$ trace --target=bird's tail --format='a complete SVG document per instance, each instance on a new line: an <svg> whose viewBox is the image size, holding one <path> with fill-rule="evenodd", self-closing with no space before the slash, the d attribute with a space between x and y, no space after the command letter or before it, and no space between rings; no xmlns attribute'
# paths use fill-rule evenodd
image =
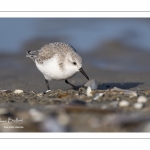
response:
<svg viewBox="0 0 150 150"><path fill-rule="evenodd" d="M34 60L35 60L36 52L37 51L30 51L26 52L26 57L28 57Z"/></svg>

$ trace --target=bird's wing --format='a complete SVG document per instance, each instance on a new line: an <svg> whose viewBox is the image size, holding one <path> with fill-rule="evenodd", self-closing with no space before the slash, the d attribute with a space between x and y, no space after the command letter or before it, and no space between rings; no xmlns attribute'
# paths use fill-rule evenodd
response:
<svg viewBox="0 0 150 150"><path fill-rule="evenodd" d="M44 46L40 49L36 55L36 60L38 63L42 63L44 59L45 60L52 58L56 53L57 53L54 48L55 47L53 47L50 45L46 45Z"/></svg>

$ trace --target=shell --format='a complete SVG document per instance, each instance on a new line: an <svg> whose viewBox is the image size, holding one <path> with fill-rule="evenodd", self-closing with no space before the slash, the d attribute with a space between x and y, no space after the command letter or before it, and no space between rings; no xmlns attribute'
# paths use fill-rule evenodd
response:
<svg viewBox="0 0 150 150"><path fill-rule="evenodd" d="M120 107L125 107L129 106L129 102L125 100L122 100L119 104Z"/></svg>
<svg viewBox="0 0 150 150"><path fill-rule="evenodd" d="M135 109L140 109L144 106L143 105L142 103L134 103L134 105L133 105Z"/></svg>
<svg viewBox="0 0 150 150"><path fill-rule="evenodd" d="M97 93L94 98L94 100L96 100L103 96L105 94L101 93Z"/></svg>
<svg viewBox="0 0 150 150"><path fill-rule="evenodd" d="M138 103L146 103L147 102L147 98L144 96L139 96L137 100Z"/></svg>
<svg viewBox="0 0 150 150"><path fill-rule="evenodd" d="M94 96L92 94L92 90L90 86L88 86L86 93L88 97Z"/></svg>
<svg viewBox="0 0 150 150"><path fill-rule="evenodd" d="M23 90L20 90L18 89L14 91L14 94L19 94L23 93Z"/></svg>

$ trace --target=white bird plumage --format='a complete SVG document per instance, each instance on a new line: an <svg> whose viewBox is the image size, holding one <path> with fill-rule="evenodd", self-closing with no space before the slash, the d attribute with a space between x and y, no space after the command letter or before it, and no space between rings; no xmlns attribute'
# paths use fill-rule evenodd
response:
<svg viewBox="0 0 150 150"><path fill-rule="evenodd" d="M54 42L56 43L51 43L42 47L40 50L34 51L28 51L26 57L30 57L35 63L40 72L44 75L48 90L50 90L49 86L48 81L55 80L65 80L66 83L72 85L70 86L76 87L66 80L74 76L79 71L89 80L88 76L86 74L82 68L82 59L81 57L75 50L71 45L64 43L58 42Z"/></svg>

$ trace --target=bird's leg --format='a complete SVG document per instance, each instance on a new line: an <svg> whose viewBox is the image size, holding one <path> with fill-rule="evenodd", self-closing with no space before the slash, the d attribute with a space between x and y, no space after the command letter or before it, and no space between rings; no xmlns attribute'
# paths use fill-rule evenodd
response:
<svg viewBox="0 0 150 150"><path fill-rule="evenodd" d="M48 90L50 90L49 84L47 79L45 79L45 80Z"/></svg>
<svg viewBox="0 0 150 150"><path fill-rule="evenodd" d="M67 81L69 80L65 80L65 84L66 83L70 85L74 88L76 89L77 87L69 82Z"/></svg>

